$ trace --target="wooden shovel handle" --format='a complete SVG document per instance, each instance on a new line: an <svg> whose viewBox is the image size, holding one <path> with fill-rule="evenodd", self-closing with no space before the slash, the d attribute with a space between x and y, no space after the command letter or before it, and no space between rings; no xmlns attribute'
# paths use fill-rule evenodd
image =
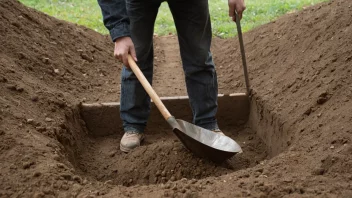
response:
<svg viewBox="0 0 352 198"><path fill-rule="evenodd" d="M164 105L161 100L152 87L138 66L135 62L131 55L128 55L128 60L130 67L150 97L161 113L165 120L169 119L172 116Z"/></svg>

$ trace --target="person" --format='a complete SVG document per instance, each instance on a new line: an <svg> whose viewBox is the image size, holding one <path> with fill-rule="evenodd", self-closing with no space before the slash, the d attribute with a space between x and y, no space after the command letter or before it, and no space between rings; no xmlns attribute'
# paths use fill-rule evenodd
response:
<svg viewBox="0 0 352 198"><path fill-rule="evenodd" d="M149 82L152 83L153 69L153 43L154 25L159 7L164 0L98 0L102 12L104 25L109 31L112 40L115 44L114 55L123 65L121 80L120 115L123 122L123 127L125 132L120 143L120 149L124 152L128 152L139 146L144 138L144 131L150 111L150 99L142 86L134 74L129 68L128 55L132 56ZM193 115L193 123L206 129L223 134L219 128L216 119L218 87L215 67L210 50L212 35L211 24L208 5L208 0L166 0L173 16L177 32L183 68L185 73L187 90ZM244 0L228 0L229 10L229 15L235 22L235 10L241 19L245 8Z"/></svg>

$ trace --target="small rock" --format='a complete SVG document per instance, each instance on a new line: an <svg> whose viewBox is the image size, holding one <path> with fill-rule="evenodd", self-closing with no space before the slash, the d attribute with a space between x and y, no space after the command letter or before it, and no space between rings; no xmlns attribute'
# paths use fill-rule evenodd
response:
<svg viewBox="0 0 352 198"><path fill-rule="evenodd" d="M113 181L112 180L108 180L104 182L104 184L111 185L113 185Z"/></svg>
<svg viewBox="0 0 352 198"><path fill-rule="evenodd" d="M260 172L256 171L254 174L255 177L258 177L262 174Z"/></svg>
<svg viewBox="0 0 352 198"><path fill-rule="evenodd" d="M170 179L170 181L176 181L176 179L173 175Z"/></svg>
<svg viewBox="0 0 352 198"><path fill-rule="evenodd" d="M58 154L54 154L53 157L54 160L59 161L60 160L60 156Z"/></svg>
<svg viewBox="0 0 352 198"><path fill-rule="evenodd" d="M48 58L44 58L42 59L43 63L44 63L48 64L50 61L50 59Z"/></svg>
<svg viewBox="0 0 352 198"><path fill-rule="evenodd" d="M284 178L284 180L283 181L287 183L291 183L293 180L290 178Z"/></svg>
<svg viewBox="0 0 352 198"><path fill-rule="evenodd" d="M166 176L166 171L165 170L161 172L161 176L164 177Z"/></svg>
<svg viewBox="0 0 352 198"><path fill-rule="evenodd" d="M113 151L109 153L109 157L114 157L116 155L116 151Z"/></svg>
<svg viewBox="0 0 352 198"><path fill-rule="evenodd" d="M61 187L62 190L68 190L69 188L69 186L65 184L62 184Z"/></svg>
<svg viewBox="0 0 352 198"><path fill-rule="evenodd" d="M93 62L94 59L89 57L87 54L83 53L81 54L81 58L88 61L89 62Z"/></svg>
<svg viewBox="0 0 352 198"><path fill-rule="evenodd" d="M187 182L187 178L183 178L179 181L183 182Z"/></svg>
<svg viewBox="0 0 352 198"><path fill-rule="evenodd" d="M323 175L325 173L325 169L321 168L319 168L315 169L312 173L314 175Z"/></svg>
<svg viewBox="0 0 352 198"><path fill-rule="evenodd" d="M188 184L186 184L185 187L186 189L190 189L192 187Z"/></svg>
<svg viewBox="0 0 352 198"><path fill-rule="evenodd" d="M32 160L31 162L23 162L22 167L23 169L27 169L31 167L31 166L35 164Z"/></svg>
<svg viewBox="0 0 352 198"><path fill-rule="evenodd" d="M36 127L36 130L39 132L44 132L48 129L45 127Z"/></svg>
<svg viewBox="0 0 352 198"><path fill-rule="evenodd" d="M33 124L34 123L34 119L27 119L27 123L29 124Z"/></svg>
<svg viewBox="0 0 352 198"><path fill-rule="evenodd" d="M16 85L7 85L6 88L13 91L16 91Z"/></svg>
<svg viewBox="0 0 352 198"><path fill-rule="evenodd" d="M24 52L19 52L18 55L19 55L19 59L25 59L26 58L26 54L22 53Z"/></svg>
<svg viewBox="0 0 352 198"><path fill-rule="evenodd" d="M162 183L166 183L167 181L166 177L162 177L161 180Z"/></svg>
<svg viewBox="0 0 352 198"><path fill-rule="evenodd" d="M0 82L5 83L9 81L5 78L5 77L1 77L0 80Z"/></svg>
<svg viewBox="0 0 352 198"><path fill-rule="evenodd" d="M43 193L48 195L53 194L54 194L53 190L50 188L44 188L43 191Z"/></svg>
<svg viewBox="0 0 352 198"><path fill-rule="evenodd" d="M39 98L38 96L32 96L31 99L31 101L36 102L40 99Z"/></svg>
<svg viewBox="0 0 352 198"><path fill-rule="evenodd" d="M67 125L66 127L65 123L60 123L60 125L59 125L61 129L67 129Z"/></svg>
<svg viewBox="0 0 352 198"><path fill-rule="evenodd" d="M21 92L25 91L23 90L25 89L21 87L17 87L16 90L16 91Z"/></svg>
<svg viewBox="0 0 352 198"><path fill-rule="evenodd" d="M242 176L245 178L249 178L251 176L247 173Z"/></svg>
<svg viewBox="0 0 352 198"><path fill-rule="evenodd" d="M59 69L54 69L54 73L59 74Z"/></svg>
<svg viewBox="0 0 352 198"><path fill-rule="evenodd" d="M33 176L33 177L37 177L41 176L41 172L38 171L34 173Z"/></svg>
<svg viewBox="0 0 352 198"><path fill-rule="evenodd" d="M164 185L164 189L170 189L171 186L170 183L168 183Z"/></svg>
<svg viewBox="0 0 352 198"><path fill-rule="evenodd" d="M59 100L55 102L57 106L58 105L61 109L62 108L66 107L66 103L63 101Z"/></svg>
<svg viewBox="0 0 352 198"><path fill-rule="evenodd" d="M77 182L78 183L82 183L82 178L79 176L75 175L73 178L73 180ZM109 181L111 181L110 179Z"/></svg>
<svg viewBox="0 0 352 198"><path fill-rule="evenodd" d="M320 104L321 105L325 103L328 99L329 98L323 97L319 97L317 100L317 104Z"/></svg>
<svg viewBox="0 0 352 198"><path fill-rule="evenodd" d="M34 192L33 198L44 198L45 196L46 195L42 192L36 192L35 194Z"/></svg>
<svg viewBox="0 0 352 198"><path fill-rule="evenodd" d="M322 92L319 96L317 100L317 104L321 104L320 105L325 103L329 98L328 97L328 92L324 91L326 92Z"/></svg>
<svg viewBox="0 0 352 198"><path fill-rule="evenodd" d="M161 172L162 171L158 170L155 175L158 177L159 176L161 176Z"/></svg>
<svg viewBox="0 0 352 198"><path fill-rule="evenodd" d="M84 185L88 184L88 180L86 179L85 178L82 182L83 186Z"/></svg>
<svg viewBox="0 0 352 198"><path fill-rule="evenodd" d="M65 173L61 174L61 176L62 177L66 180L67 180L71 181L72 179L72 175L68 173Z"/></svg>
<svg viewBox="0 0 352 198"><path fill-rule="evenodd" d="M67 169L66 165L65 165L61 163L57 163L57 166L58 168Z"/></svg>
<svg viewBox="0 0 352 198"><path fill-rule="evenodd" d="M309 116L311 114L312 110L312 108L307 109L304 113L305 115Z"/></svg>
<svg viewBox="0 0 352 198"><path fill-rule="evenodd" d="M206 179L205 184L213 184L213 181L209 180L207 180ZM203 182L203 184L204 184L204 183Z"/></svg>
<svg viewBox="0 0 352 198"><path fill-rule="evenodd" d="M54 120L48 117L46 117L45 120L47 122L52 122Z"/></svg>

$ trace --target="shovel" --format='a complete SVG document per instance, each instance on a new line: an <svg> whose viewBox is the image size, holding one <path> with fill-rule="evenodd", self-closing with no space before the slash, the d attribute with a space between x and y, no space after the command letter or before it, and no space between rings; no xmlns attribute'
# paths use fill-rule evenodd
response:
<svg viewBox="0 0 352 198"><path fill-rule="evenodd" d="M161 100L143 74L131 56L129 54L128 59L130 67L160 112L165 120L166 120L173 130L174 134L178 137L185 147L196 155L200 157L207 158L215 162L219 163L224 161L230 158L237 153L242 152L241 148L235 141L228 137L200 127L190 123L182 120L176 119L170 113L164 105Z"/></svg>

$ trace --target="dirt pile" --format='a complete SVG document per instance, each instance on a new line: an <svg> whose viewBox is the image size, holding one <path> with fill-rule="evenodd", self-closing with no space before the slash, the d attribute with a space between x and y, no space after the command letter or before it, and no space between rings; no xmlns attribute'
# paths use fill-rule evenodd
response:
<svg viewBox="0 0 352 198"><path fill-rule="evenodd" d="M260 197L305 196L325 196L352 197L352 148L351 144L352 134L352 69L352 1L338 0L308 8L303 11L287 15L274 22L260 27L244 35L251 81L254 93L252 101L252 115L257 116L258 124L252 120L247 124L255 128L226 129L242 141L250 144L246 149L247 156L238 156L233 164L241 166L218 166L194 157L187 153L175 139L162 133L152 133L146 145L130 155L123 155L117 150L120 134L93 140L80 127L82 123L75 107L80 101L117 101L119 96L119 84L120 66L111 57L113 47L108 37L82 27L55 19L25 7L16 1L0 0L0 129L0 196L49 197L95 196L104 195L110 197L139 196L151 197L166 196L199 196L234 197L245 196ZM155 38L155 69L154 84L157 91L161 96L186 95L176 37ZM223 40L214 38L213 51L219 77L219 92L224 93L238 92L244 89L237 38ZM175 153L182 153L181 157L176 157ZM186 164L178 165L183 159ZM151 168L158 165L163 168ZM256 137L261 137L263 142Z"/></svg>
<svg viewBox="0 0 352 198"><path fill-rule="evenodd" d="M112 75L119 73L119 69L114 59L108 59L112 45L108 38L85 28L57 20L31 9L25 7L16 1L0 1L0 8L0 109L0 129L1 133L0 144L1 164L0 195L4 197L22 195L28 196L36 192L40 193L38 189L46 189L47 194L57 195L56 190L61 189L68 189L73 183L69 183L64 179L66 172L70 171L66 165L67 161L64 147L58 140L69 144L68 140L60 138L60 133L65 132L65 118L64 113L73 105L83 100L98 100L105 94L110 101L118 98L117 94L107 94L107 92L118 93L117 79ZM83 182L78 177L74 179Z"/></svg>

